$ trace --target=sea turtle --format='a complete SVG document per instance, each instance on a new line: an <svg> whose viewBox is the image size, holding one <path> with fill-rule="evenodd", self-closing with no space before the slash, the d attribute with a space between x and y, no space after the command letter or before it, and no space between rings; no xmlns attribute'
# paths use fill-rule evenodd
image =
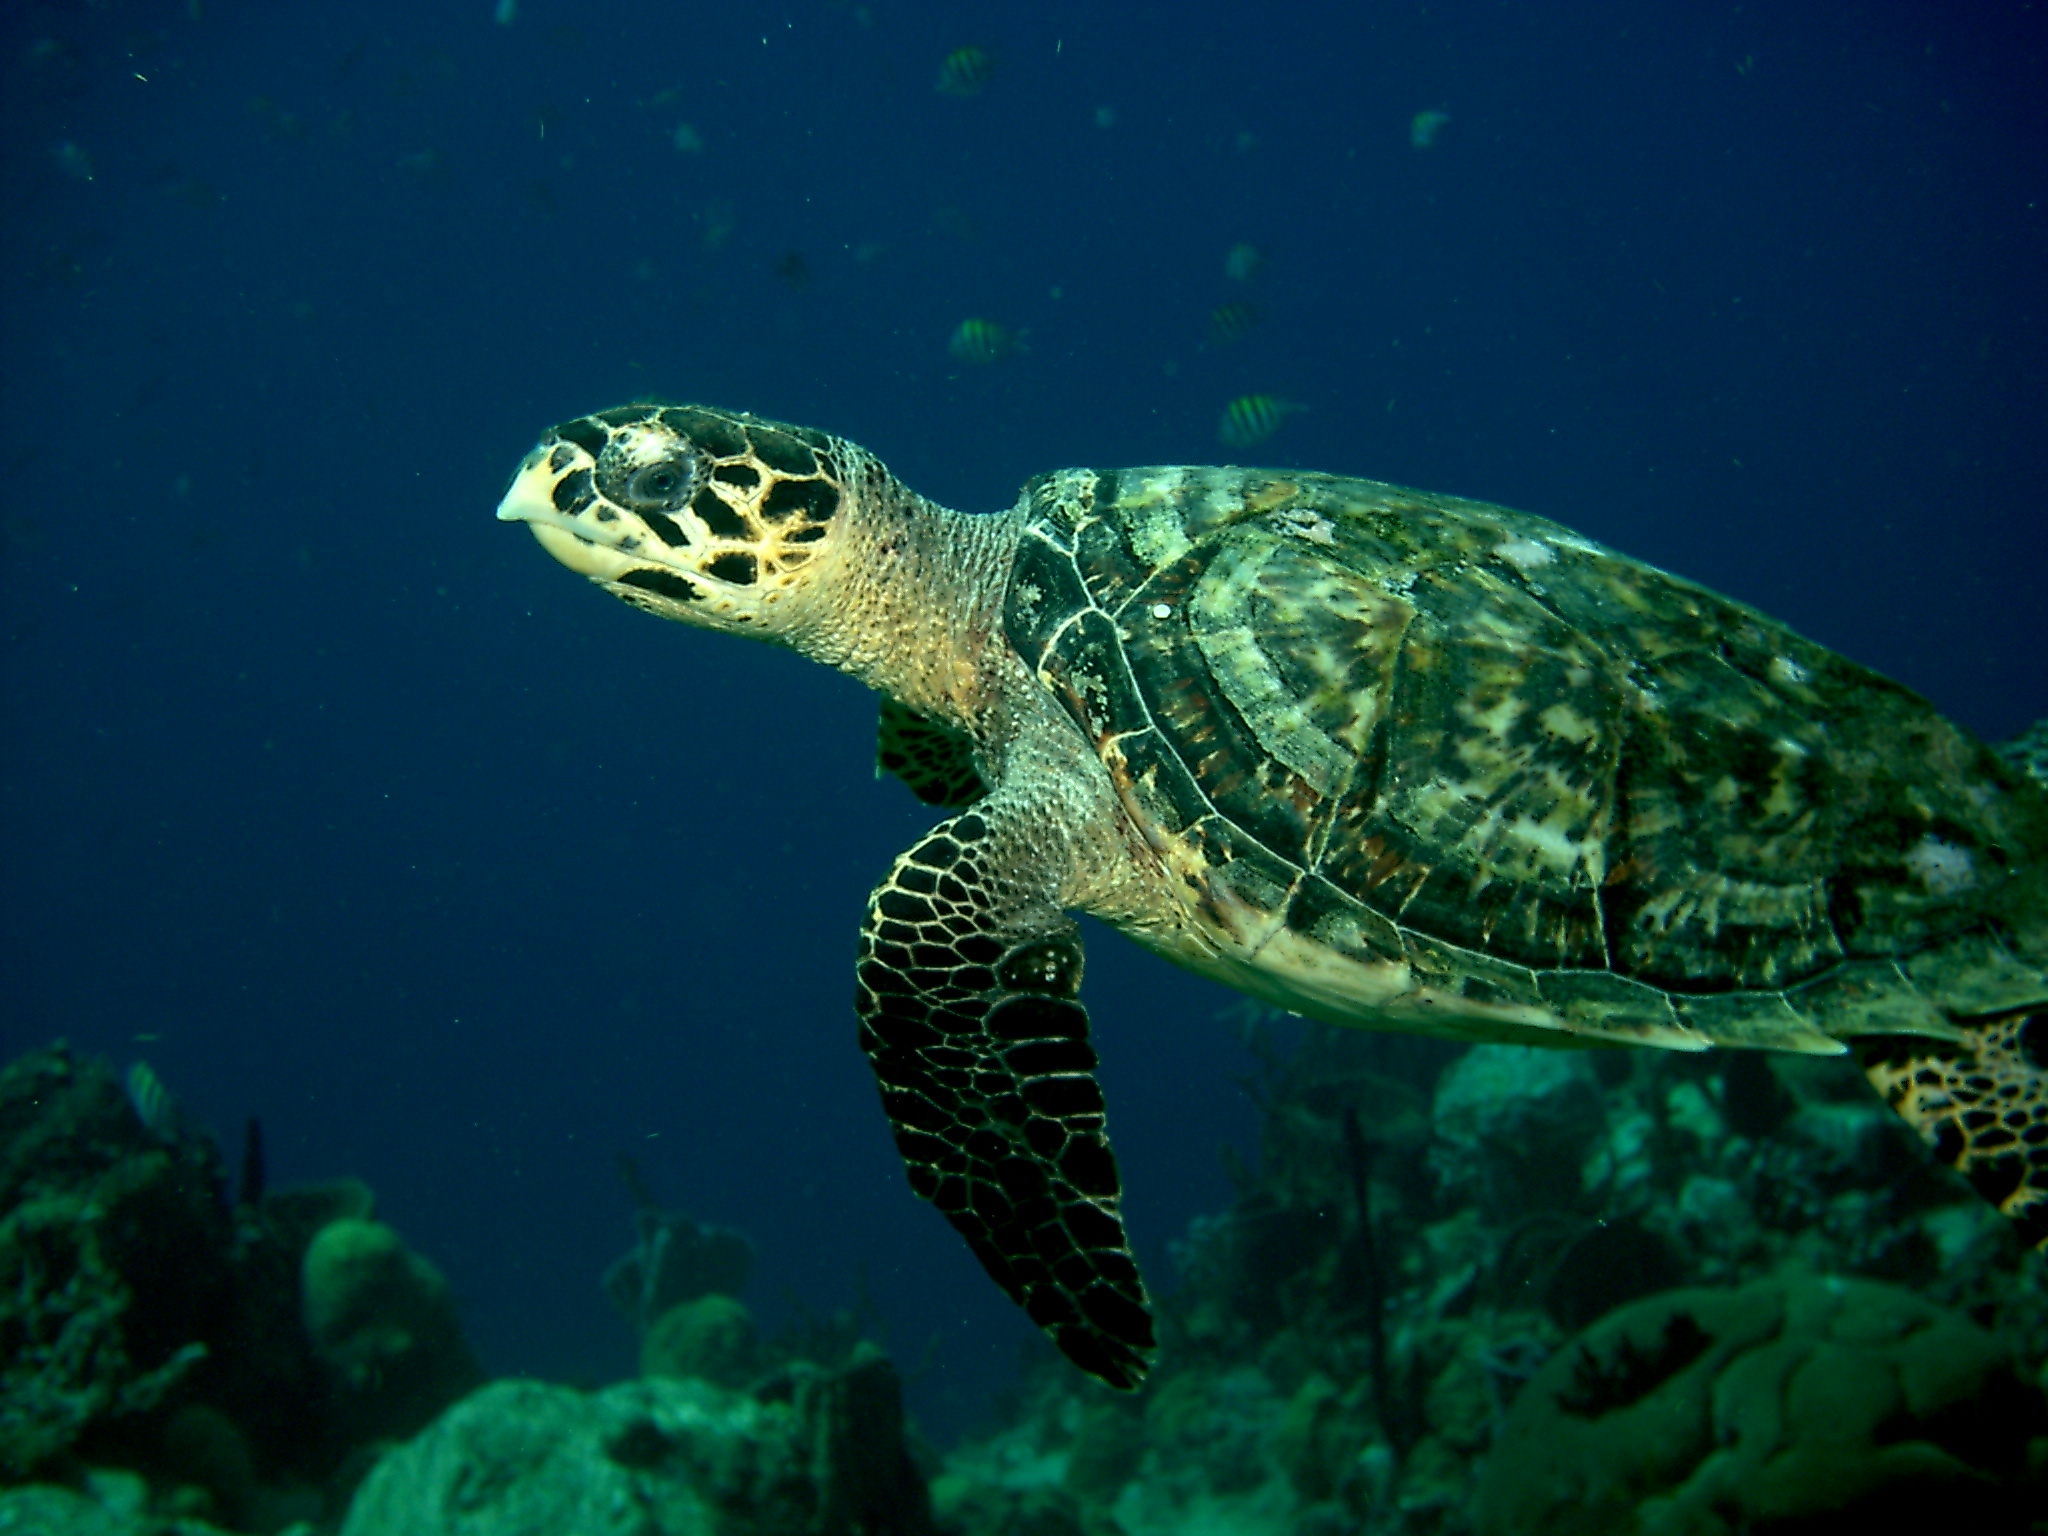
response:
<svg viewBox="0 0 2048 1536"><path fill-rule="evenodd" d="M1888 1099L2039 1243L2048 1222L2048 796L2024 772L1897 686L1747 608L1536 517L1489 504L1328 474L1224 467L1068 469L1034 478L1006 513L956 514L909 490L860 446L821 432L701 406L645 404L604 411L556 426L524 460L499 508L564 564L654 615L780 643L845 670L883 694L879 763L951 816L904 853L872 895L857 954L859 1030L914 1191L940 1207L996 1281L1078 1366L1120 1389L1139 1384L1155 1348L1145 1292L1128 1244L1080 990L1083 951L1071 911L1090 912L1162 956L1282 1008L1343 1025L1411 1029L1464 1040L1857 1051Z"/></svg>

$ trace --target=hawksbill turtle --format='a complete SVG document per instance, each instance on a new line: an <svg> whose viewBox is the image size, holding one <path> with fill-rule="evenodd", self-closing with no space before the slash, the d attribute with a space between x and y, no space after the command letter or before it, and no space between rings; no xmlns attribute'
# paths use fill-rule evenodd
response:
<svg viewBox="0 0 2048 1536"><path fill-rule="evenodd" d="M1083 1003L1077 910L1093 914L1160 955L1278 1007L1342 1025L1416 1030L1463 1040L1854 1052L1891 1104L2041 1245L2048 1234L2048 803L2022 752L2004 759L1911 693L1746 607L1539 518L1498 506L1338 475L1228 467L1071 468L1033 478L1007 512L962 515L915 494L859 445L813 430L700 406L634 405L566 421L527 454L499 508L561 562L632 605L667 619L778 643L840 668L882 693L879 763L949 816L899 857L870 900L856 961L858 1028L913 1189L944 1212L993 1278L1075 1364L1116 1388L1137 1386L1156 1348L1145 1290L1128 1242Z"/></svg>

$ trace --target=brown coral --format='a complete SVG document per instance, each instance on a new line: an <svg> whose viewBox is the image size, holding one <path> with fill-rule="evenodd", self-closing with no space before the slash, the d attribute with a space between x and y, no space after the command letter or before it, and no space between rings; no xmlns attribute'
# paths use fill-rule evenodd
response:
<svg viewBox="0 0 2048 1536"><path fill-rule="evenodd" d="M1476 1515L1478 1536L1708 1536L1812 1529L1815 1519L1863 1515L1886 1529L1947 1515L1964 1504L1976 1511L2018 1513L2043 1496L2038 1473L2048 1428L2039 1391L2019 1375L1998 1339L1965 1318L1895 1287L1863 1280L1803 1276L1766 1279L1735 1290L1684 1289L1662 1293L1613 1312L1556 1355L1518 1397L1481 1480Z"/></svg>

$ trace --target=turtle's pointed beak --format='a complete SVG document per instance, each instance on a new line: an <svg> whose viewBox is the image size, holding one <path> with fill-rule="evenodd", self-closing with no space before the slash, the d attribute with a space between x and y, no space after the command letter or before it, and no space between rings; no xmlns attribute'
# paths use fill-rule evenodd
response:
<svg viewBox="0 0 2048 1536"><path fill-rule="evenodd" d="M497 519L505 521L532 521L537 509L532 504L537 496L545 503L547 444L540 444L530 451L518 468L497 510Z"/></svg>
<svg viewBox="0 0 2048 1536"><path fill-rule="evenodd" d="M526 456L500 503L496 514L499 520L526 523L542 547L566 568L600 581L616 580L621 574L641 564L619 551L591 541L576 531L575 518L557 508L555 489L563 477L552 468L551 444L543 443Z"/></svg>

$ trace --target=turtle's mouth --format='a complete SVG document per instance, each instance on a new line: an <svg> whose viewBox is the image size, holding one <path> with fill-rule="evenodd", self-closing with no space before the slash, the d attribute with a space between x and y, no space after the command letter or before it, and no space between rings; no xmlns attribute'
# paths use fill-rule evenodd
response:
<svg viewBox="0 0 2048 1536"><path fill-rule="evenodd" d="M647 560L595 540L582 531L583 520L557 507L556 488L563 478L552 472L546 447L534 449L517 473L497 509L498 520L526 523L542 548L568 569L596 580L614 582L630 571L646 569Z"/></svg>

